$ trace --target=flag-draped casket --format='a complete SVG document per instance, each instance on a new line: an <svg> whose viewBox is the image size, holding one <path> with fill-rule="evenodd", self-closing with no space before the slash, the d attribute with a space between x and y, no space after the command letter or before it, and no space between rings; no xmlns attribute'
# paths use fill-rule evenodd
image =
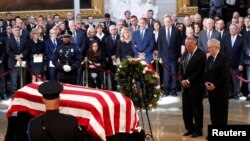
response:
<svg viewBox="0 0 250 141"><path fill-rule="evenodd" d="M139 119L132 101L128 98L120 93L106 90L99 90L91 88L86 88L86 87L67 84L63 84L64 88L60 95L60 112L66 114L72 115L77 118L80 125L86 127L88 132L93 136L105 141L107 136L112 136L118 133L131 133L140 131L139 123ZM7 112L7 117L11 117L18 112L27 112L33 116L37 116L45 112L45 107L42 101L42 96L37 90L41 82L31 83L16 91L12 99L11 104Z"/></svg>

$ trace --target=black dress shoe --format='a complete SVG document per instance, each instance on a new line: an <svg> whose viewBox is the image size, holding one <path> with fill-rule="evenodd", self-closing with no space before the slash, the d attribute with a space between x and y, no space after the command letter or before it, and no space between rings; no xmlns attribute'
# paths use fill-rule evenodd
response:
<svg viewBox="0 0 250 141"><path fill-rule="evenodd" d="M235 100L239 100L239 97L238 96L234 96L234 97Z"/></svg>
<svg viewBox="0 0 250 141"><path fill-rule="evenodd" d="M190 137L195 138L203 135L201 134L203 133L195 133Z"/></svg>
<svg viewBox="0 0 250 141"><path fill-rule="evenodd" d="M184 133L183 136L188 136L194 134L194 132L192 131L188 131Z"/></svg>
<svg viewBox="0 0 250 141"><path fill-rule="evenodd" d="M248 97L250 96L246 97L246 101L250 101L250 97Z"/></svg>
<svg viewBox="0 0 250 141"><path fill-rule="evenodd" d="M172 92L171 95L173 96L177 96L177 93L176 92Z"/></svg>

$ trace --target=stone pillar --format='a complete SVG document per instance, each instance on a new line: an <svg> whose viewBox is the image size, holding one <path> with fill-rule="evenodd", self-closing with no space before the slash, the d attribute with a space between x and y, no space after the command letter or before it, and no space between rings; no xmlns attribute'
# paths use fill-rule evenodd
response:
<svg viewBox="0 0 250 141"><path fill-rule="evenodd" d="M74 0L74 17L76 20L76 15L80 13L80 0Z"/></svg>

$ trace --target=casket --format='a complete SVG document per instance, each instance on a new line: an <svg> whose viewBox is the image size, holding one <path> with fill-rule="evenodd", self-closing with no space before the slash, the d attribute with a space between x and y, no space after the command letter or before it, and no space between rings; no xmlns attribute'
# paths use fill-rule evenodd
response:
<svg viewBox="0 0 250 141"><path fill-rule="evenodd" d="M92 136L98 140L102 141L106 141L108 137L111 137L122 133L129 134L138 133L142 130L139 126L139 118L133 103L129 98L125 96L120 93L106 90L101 90L79 86L67 84L63 84L64 89L60 95L60 112L66 114L72 115L78 119L78 123L83 127L85 127L86 131ZM38 82L29 84L18 90L14 94L11 103L7 112L7 118L10 119L17 116L19 112L20 113L27 113L33 117L41 115L45 112L45 107L42 101L42 96L37 90L39 86L42 82ZM14 124L9 123L8 128L16 125ZM10 134L11 130L9 128L7 131L7 135Z"/></svg>

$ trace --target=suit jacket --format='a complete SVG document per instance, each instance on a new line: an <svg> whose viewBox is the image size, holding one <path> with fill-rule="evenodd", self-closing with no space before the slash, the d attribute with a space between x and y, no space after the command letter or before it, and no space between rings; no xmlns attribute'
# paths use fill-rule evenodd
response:
<svg viewBox="0 0 250 141"><path fill-rule="evenodd" d="M198 40L198 47L204 51L206 54L207 52L207 40L208 42L207 35L207 30L203 30L202 32L201 30ZM211 39L216 38L214 39L220 40L221 38L221 36L219 32L215 30L212 31Z"/></svg>
<svg viewBox="0 0 250 141"><path fill-rule="evenodd" d="M22 37L26 39L26 40L30 38L29 32L26 30L21 30L21 34L22 32L21 37Z"/></svg>
<svg viewBox="0 0 250 141"><path fill-rule="evenodd" d="M81 53L85 51L86 49L86 43L85 45L86 41L86 38L84 34L84 33L79 30L76 30L76 38L77 38L75 43L74 39L72 34L71 39L71 43L75 44L77 48L78 48Z"/></svg>
<svg viewBox="0 0 250 141"><path fill-rule="evenodd" d="M125 18L124 21L124 26L126 27L130 27L131 25L130 19L129 21L129 25L126 20Z"/></svg>
<svg viewBox="0 0 250 141"><path fill-rule="evenodd" d="M209 6L210 4L210 6L221 7L224 5L224 0L210 0Z"/></svg>
<svg viewBox="0 0 250 141"><path fill-rule="evenodd" d="M136 28L135 30L133 26L128 27L129 30L132 34L133 36L133 32L134 32L140 29L139 24Z"/></svg>
<svg viewBox="0 0 250 141"><path fill-rule="evenodd" d="M33 24L33 27L31 27L31 24L28 24L26 28L27 31L29 32L36 27L36 24Z"/></svg>
<svg viewBox="0 0 250 141"><path fill-rule="evenodd" d="M138 53L144 53L146 58L146 62L149 63L153 60L153 55L152 55L154 44L154 37L153 33L149 29L145 29L143 39L141 39L140 30L134 32L132 38L132 47L135 59L136 58L138 58Z"/></svg>
<svg viewBox="0 0 250 141"><path fill-rule="evenodd" d="M181 60L181 63L179 67L179 72L180 80L188 80L190 83L190 87L188 88L184 88L184 91L186 91L190 93L191 94L203 96L204 88L204 83L203 85L204 79L204 74L206 63L206 55L201 49L197 48L197 49L192 56L188 64L187 63L187 59L189 55L189 53L187 52L185 52Z"/></svg>
<svg viewBox="0 0 250 141"><path fill-rule="evenodd" d="M150 19L147 19L148 25L149 26L153 27L153 25L156 20L153 18L152 17L151 24L150 23Z"/></svg>
<svg viewBox="0 0 250 141"><path fill-rule="evenodd" d="M20 47L18 47L15 37L12 36L10 39L9 38L6 44L6 50L8 57L8 66L9 68L13 68L16 64L17 60L15 59L15 55L20 55L21 53L23 57L22 60L25 61L26 61L28 57L29 50L26 45L26 42L27 40L21 36L20 37Z"/></svg>
<svg viewBox="0 0 250 141"><path fill-rule="evenodd" d="M166 31L165 27L160 30L158 40L158 48L159 56L165 63L169 61L177 61L181 54L181 35L179 30L173 26L172 27L172 28L170 40L171 41L169 45L166 39Z"/></svg>
<svg viewBox="0 0 250 141"><path fill-rule="evenodd" d="M244 64L249 65L250 65L250 31L247 31L244 36Z"/></svg>
<svg viewBox="0 0 250 141"><path fill-rule="evenodd" d="M6 55L5 51L5 48L4 39L2 38L0 38L0 61L2 61L3 62L5 58L5 53ZM1 64L0 63L0 65L1 65Z"/></svg>
<svg viewBox="0 0 250 141"><path fill-rule="evenodd" d="M105 55L109 58L111 58L111 56L116 55L117 47L118 42L120 38L120 37L117 33L116 38L114 42L111 35L107 37L105 42L106 46L105 51Z"/></svg>
<svg viewBox="0 0 250 141"><path fill-rule="evenodd" d="M58 46L55 47L51 39L48 39L44 42L45 46L45 50L48 62L49 61L51 61L52 57L53 54L56 48L56 47L58 47L59 46L63 43L62 42L60 39L56 39L57 45Z"/></svg>
<svg viewBox="0 0 250 141"><path fill-rule="evenodd" d="M243 47L244 43L243 42L243 38L240 36L238 34L235 40L234 44L232 47L231 39L231 35L229 35L224 38L223 39L221 42L222 49L228 60L229 60L230 66L233 69L238 69L239 64L240 65L243 65L243 50L244 52Z"/></svg>
<svg viewBox="0 0 250 141"><path fill-rule="evenodd" d="M220 35L221 39L220 37L221 41L222 39L230 34L228 30L224 29L222 34L222 36L220 31L217 32L219 32L221 36Z"/></svg>
<svg viewBox="0 0 250 141"><path fill-rule="evenodd" d="M205 82L210 82L214 84L215 85L215 89L212 91L208 91L209 95L212 97L228 98L228 88L229 70L229 66L226 58L223 54L220 51L215 59L211 56L209 56L206 64L205 77Z"/></svg>

